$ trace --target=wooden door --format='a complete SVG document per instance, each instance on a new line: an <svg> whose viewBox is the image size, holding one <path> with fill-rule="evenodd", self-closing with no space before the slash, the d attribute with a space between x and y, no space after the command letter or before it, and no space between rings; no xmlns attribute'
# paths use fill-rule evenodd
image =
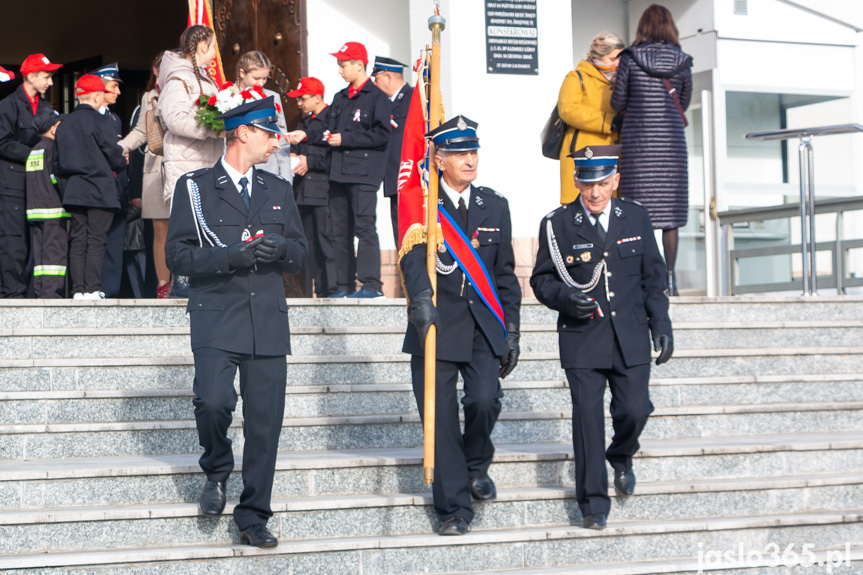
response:
<svg viewBox="0 0 863 575"><path fill-rule="evenodd" d="M226 76L231 82L236 80L236 64L240 55L251 50L260 50L268 56L274 65L270 80L266 87L281 93L288 130L294 129L300 118L299 112L293 101L285 97L286 92L296 86L307 66L305 54L306 43L305 20L305 0L214 0L214 23Z"/></svg>

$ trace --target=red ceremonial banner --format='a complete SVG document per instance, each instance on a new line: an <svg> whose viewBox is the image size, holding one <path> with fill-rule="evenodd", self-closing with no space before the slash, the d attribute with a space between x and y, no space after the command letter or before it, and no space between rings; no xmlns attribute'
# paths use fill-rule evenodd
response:
<svg viewBox="0 0 863 575"><path fill-rule="evenodd" d="M426 124L422 94L425 88L423 75L420 71L416 86L414 90L405 125L401 158L398 180L398 198L399 248L405 234L412 224L425 225L424 193L421 172L427 152L427 143L424 137L426 131Z"/></svg>

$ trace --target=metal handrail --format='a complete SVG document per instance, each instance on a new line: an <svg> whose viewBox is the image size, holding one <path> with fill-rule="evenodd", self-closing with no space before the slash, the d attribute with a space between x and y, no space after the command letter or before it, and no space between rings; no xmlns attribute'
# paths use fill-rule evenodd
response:
<svg viewBox="0 0 863 575"><path fill-rule="evenodd" d="M863 132L863 126L854 123L850 124L749 133L745 135L745 139L754 140L784 140L799 138L800 199L799 210L801 221L801 240L803 295L817 295L815 225L814 172L814 151L811 141L812 136L846 134Z"/></svg>
<svg viewBox="0 0 863 575"><path fill-rule="evenodd" d="M721 225L725 225L744 222L788 218L799 214L799 205L794 203L772 206L723 211L717 214ZM841 198L818 201L815 206L815 213L820 214L863 209L863 195L847 198Z"/></svg>

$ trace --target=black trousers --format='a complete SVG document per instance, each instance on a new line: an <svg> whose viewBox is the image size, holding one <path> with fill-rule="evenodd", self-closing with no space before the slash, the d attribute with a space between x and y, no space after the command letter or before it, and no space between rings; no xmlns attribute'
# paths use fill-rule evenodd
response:
<svg viewBox="0 0 863 575"><path fill-rule="evenodd" d="M65 297L68 250L69 249L68 224L67 219L56 219L34 221L31 225L32 250L34 261L34 289L35 297L41 299Z"/></svg>
<svg viewBox="0 0 863 575"><path fill-rule="evenodd" d="M4 190L0 189L0 298L24 298L27 293L28 281L27 272L29 232L27 228L25 199L23 191L8 195L3 194Z"/></svg>
<svg viewBox="0 0 863 575"><path fill-rule="evenodd" d="M353 270L354 246L353 237L357 236L358 242L355 259L356 278L365 289L380 291L382 286L380 249L376 225L377 186L331 182L329 203L332 228L332 237L337 275L337 289L350 292L354 290L354 275Z"/></svg>
<svg viewBox="0 0 863 575"><path fill-rule="evenodd" d="M331 238L332 232L328 206L305 206L299 206L304 231L307 238L309 251L308 255L305 278L305 294L310 298L314 292L318 297L325 297L337 290L337 279L336 262Z"/></svg>
<svg viewBox="0 0 863 575"><path fill-rule="evenodd" d="M242 467L243 488L239 503L234 510L234 519L240 530L259 524L266 524L272 513L270 505L279 440L284 415L286 384L286 356L256 356L234 353L212 348L194 349L195 375L193 390L196 423L200 442L205 451L198 462L210 481L227 481L234 465L232 444L227 434L237 402L234 380L238 367L240 374L240 392L243 399L243 432L245 440Z"/></svg>
<svg viewBox="0 0 863 575"><path fill-rule="evenodd" d="M572 417L576 491L577 501L583 515L602 513L608 514L610 509L609 485L606 464L606 459L615 471L631 469L633 456L639 449L638 439L653 409L648 390L650 363L626 368L619 350L615 350L612 369L565 369L573 404ZM614 433L611 443L605 450L604 395L606 380L611 391L612 398L610 408Z"/></svg>
<svg viewBox="0 0 863 575"><path fill-rule="evenodd" d="M67 209L71 214L71 224L69 262L70 273L73 293L89 293L101 291L101 277L108 232L114 217L114 211L105 210L96 208L87 208L74 206Z"/></svg>
<svg viewBox="0 0 863 575"><path fill-rule="evenodd" d="M399 248L399 233L398 218L399 220L398 211L398 195L388 197L390 200L390 212L392 224L394 241L395 241L396 250L400 249Z"/></svg>
<svg viewBox="0 0 863 575"><path fill-rule="evenodd" d="M124 247L126 231L126 211L113 212L113 218L108 232L105 253L102 268L102 290L107 297L119 297L124 268Z"/></svg>
<svg viewBox="0 0 863 575"><path fill-rule="evenodd" d="M498 376L501 363L478 328L474 334L472 360L468 364L436 360L435 459L433 493L435 510L442 522L457 516L471 522L474 516L470 493L470 479L487 475L495 449L490 436L500 413L503 394ZM411 356L411 367L413 388L420 414L424 419L424 356ZM464 382L464 433L461 428L456 383L460 372Z"/></svg>

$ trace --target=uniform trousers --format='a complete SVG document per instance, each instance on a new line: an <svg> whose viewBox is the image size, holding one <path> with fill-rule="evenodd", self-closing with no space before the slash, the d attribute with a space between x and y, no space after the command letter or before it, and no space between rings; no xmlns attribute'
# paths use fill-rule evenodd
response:
<svg viewBox="0 0 863 575"><path fill-rule="evenodd" d="M67 209L71 214L71 224L69 262L69 269L73 293L89 293L101 291L101 277L108 232L116 212L109 210L74 206Z"/></svg>
<svg viewBox="0 0 863 575"><path fill-rule="evenodd" d="M25 199L23 191L18 195L5 195L0 189L0 298L22 298L26 296L28 279L26 271L28 259L28 244L29 236L27 228Z"/></svg>
<svg viewBox="0 0 863 575"><path fill-rule="evenodd" d="M307 261L305 293L308 297L312 297L314 284L314 293L319 297L325 297L336 291L337 275L335 259L331 238L332 232L328 206L298 206L305 234L308 240L308 257Z"/></svg>
<svg viewBox="0 0 863 575"><path fill-rule="evenodd" d="M237 402L234 380L238 367L240 375L240 392L243 399L243 424L244 444L242 468L243 488L239 503L234 510L234 519L240 530L266 523L272 515L271 498L278 447L284 414L286 385L286 356L258 356L230 352L213 348L194 349L195 375L193 387L196 424L200 443L205 451L198 462L209 480L226 482L234 466L232 444L228 431Z"/></svg>
<svg viewBox="0 0 863 575"><path fill-rule="evenodd" d="M436 512L442 522L457 516L469 522L474 518L470 492L470 479L487 476L495 449L490 437L501 410L502 391L499 379L500 362L480 330L475 328L471 362L436 361L435 463L434 468L433 498ZM424 418L424 357L413 355L411 359L412 383L421 418ZM461 401L464 408L464 432L459 421L457 378L460 372L464 383L464 395Z"/></svg>
<svg viewBox="0 0 863 575"><path fill-rule="evenodd" d="M584 369L570 368L565 370L572 398L573 444L574 449L576 494L579 507L585 516L600 513L608 515L610 508L606 459L615 471L625 471L631 469L632 457L639 449L638 438L653 410L649 397L648 387L650 363L626 368L618 346L616 342L612 369ZM604 394L607 381L612 397L610 407L614 434L610 446L605 451Z"/></svg>
<svg viewBox="0 0 863 575"><path fill-rule="evenodd" d="M396 249L400 248L399 247L398 214L398 196L390 196L390 212L394 238L395 242Z"/></svg>
<svg viewBox="0 0 863 575"><path fill-rule="evenodd" d="M381 263L379 242L376 227L376 211L377 187L363 184L350 184L331 182L329 203L332 226L332 236L337 274L337 289L349 292L354 291L354 275L352 262L354 258L354 235L358 240L355 260L356 278L366 290L381 291Z"/></svg>
<svg viewBox="0 0 863 575"><path fill-rule="evenodd" d="M65 298L67 261L69 245L68 230L68 223L66 219L57 220L42 220L31 223L32 250L34 261L34 289L35 297L40 299L57 298Z"/></svg>
<svg viewBox="0 0 863 575"><path fill-rule="evenodd" d="M119 297L124 267L124 248L126 232L126 211L113 212L113 219L108 231L105 252L102 269L102 290L107 297Z"/></svg>

